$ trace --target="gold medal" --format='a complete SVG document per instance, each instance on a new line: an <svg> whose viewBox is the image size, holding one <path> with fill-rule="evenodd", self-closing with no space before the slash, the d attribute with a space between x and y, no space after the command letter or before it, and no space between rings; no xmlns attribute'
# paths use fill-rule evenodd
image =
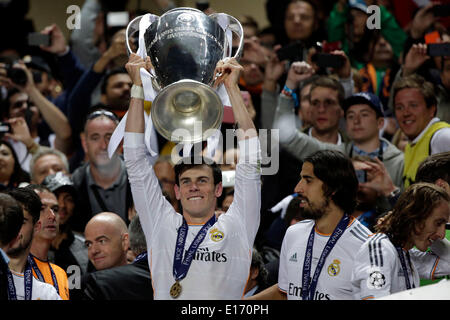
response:
<svg viewBox="0 0 450 320"><path fill-rule="evenodd" d="M175 299L179 296L182 290L182 288L178 280L171 286L170 291L170 296Z"/></svg>

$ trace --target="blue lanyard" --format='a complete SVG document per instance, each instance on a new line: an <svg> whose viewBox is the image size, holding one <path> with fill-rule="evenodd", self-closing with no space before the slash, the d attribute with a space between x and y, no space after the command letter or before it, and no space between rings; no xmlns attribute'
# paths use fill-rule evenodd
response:
<svg viewBox="0 0 450 320"><path fill-rule="evenodd" d="M182 280L186 276L196 252L201 243L204 239L210 227L215 223L216 219L214 214L209 221L205 223L197 234L183 258L184 249L187 236L188 232L188 226L186 221L183 217L183 222L178 231L177 239L174 258L173 271L173 275L176 281Z"/></svg>
<svg viewBox="0 0 450 320"><path fill-rule="evenodd" d="M30 252L30 256L29 263L30 263L38 278L41 282L46 282L34 259L35 258ZM50 263L47 262L49 266L50 271L53 283L53 285L55 288L58 294L59 294L59 290L57 281L56 276L52 268Z"/></svg>
<svg viewBox="0 0 450 320"><path fill-rule="evenodd" d="M32 285L33 277L31 265L30 261L30 257L28 255L27 262L25 267L24 276L24 299L27 300L32 300ZM14 281L11 271L8 269L7 273L8 287L8 299L11 300L17 300L17 296L15 288Z"/></svg>
<svg viewBox="0 0 450 320"><path fill-rule="evenodd" d="M301 292L303 300L313 300L316 287L317 287L318 279L327 257L337 242L344 232L348 224L350 217L346 214L344 214L337 226L328 240L324 248L320 257L315 271L312 280L311 277L311 265L315 231L313 226L308 240L302 274L303 275L302 282L302 292Z"/></svg>
<svg viewBox="0 0 450 320"><path fill-rule="evenodd" d="M136 257L132 263L133 264L134 264L141 261L145 259L147 259L148 255L147 252L144 252L140 254L136 256Z"/></svg>
<svg viewBox="0 0 450 320"><path fill-rule="evenodd" d="M406 287L407 289L408 290L415 287L414 282L411 287L411 285L405 259L403 254L403 250L399 247L395 247L397 251L401 264L402 269L404 274ZM408 259L412 272L412 266L409 254L409 252L405 253L407 254Z"/></svg>

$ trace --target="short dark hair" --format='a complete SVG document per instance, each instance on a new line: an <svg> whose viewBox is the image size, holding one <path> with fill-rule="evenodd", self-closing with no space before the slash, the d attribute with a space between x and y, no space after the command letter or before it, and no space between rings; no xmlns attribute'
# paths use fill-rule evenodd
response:
<svg viewBox="0 0 450 320"><path fill-rule="evenodd" d="M1 246L6 245L12 241L18 234L20 230L24 220L22 207L19 204L13 197L9 195L4 193L0 193L0 242Z"/></svg>
<svg viewBox="0 0 450 320"><path fill-rule="evenodd" d="M106 73L106 74L101 85L101 93L104 94L106 93L106 89L110 78L115 75L118 74L128 74L127 69L126 71L125 67L120 67L113 69Z"/></svg>
<svg viewBox="0 0 450 320"><path fill-rule="evenodd" d="M174 166L175 174L175 182L179 187L179 178L182 173L192 168L200 166L207 166L211 168L213 173L214 185L216 185L222 182L222 172L219 165L215 162L207 157L199 156L191 156L189 157L184 157Z"/></svg>
<svg viewBox="0 0 450 320"><path fill-rule="evenodd" d="M429 156L420 164L416 173L415 182L422 182L435 183L439 178L445 181L450 184L450 152L444 152L442 153L434 154Z"/></svg>
<svg viewBox="0 0 450 320"><path fill-rule="evenodd" d="M320 76L311 83L310 93L310 97L313 90L318 87L322 87L331 89L337 91L338 95L338 101L341 108L343 107L345 98L345 91L342 85L338 80L333 77L329 76Z"/></svg>
<svg viewBox="0 0 450 320"><path fill-rule="evenodd" d="M33 225L39 220L42 203L39 196L32 187L28 186L21 188L15 188L7 193L12 196L15 200L25 208L32 217Z"/></svg>
<svg viewBox="0 0 450 320"><path fill-rule="evenodd" d="M325 197L330 197L336 205L349 214L353 212L356 206L356 201L358 186L358 182L353 164L349 157L338 151L330 150L320 150L308 156L304 159L304 163L307 162L312 163L314 175L323 182L323 189Z"/></svg>
<svg viewBox="0 0 450 320"><path fill-rule="evenodd" d="M134 253L139 254L143 253L143 252L147 251L146 238L141 226L140 220L138 215L137 215L132 218L132 219L128 227L130 246L130 248Z"/></svg>

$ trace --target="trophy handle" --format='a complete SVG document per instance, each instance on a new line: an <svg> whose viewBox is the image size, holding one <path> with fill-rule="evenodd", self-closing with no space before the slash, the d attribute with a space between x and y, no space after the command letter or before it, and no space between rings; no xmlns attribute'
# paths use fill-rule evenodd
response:
<svg viewBox="0 0 450 320"><path fill-rule="evenodd" d="M226 24L224 28L225 30L228 29L235 33L235 34L239 36L239 45L234 57L238 62L241 57L243 52L244 46L244 32L241 23L237 19L230 15L223 13L214 13L209 15L209 17L216 21L222 26L223 26L220 22L225 16L226 20ZM225 44L228 49L227 43L228 45L228 40L226 37ZM226 56L231 58L231 51Z"/></svg>
<svg viewBox="0 0 450 320"><path fill-rule="evenodd" d="M141 19L147 16L149 20L146 23L145 29L150 25L150 24L160 18L158 16L151 14L147 14L136 17L132 20L128 25L126 29L126 38L127 52L129 56L132 53L134 53L130 46L130 38L135 37L138 32L137 37L138 41L136 50L139 46L139 36L141 24ZM144 32L145 32L145 30L141 30Z"/></svg>

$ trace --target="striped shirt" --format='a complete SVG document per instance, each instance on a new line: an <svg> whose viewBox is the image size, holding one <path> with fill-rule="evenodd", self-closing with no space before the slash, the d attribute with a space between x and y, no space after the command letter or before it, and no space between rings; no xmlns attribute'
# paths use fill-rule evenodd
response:
<svg viewBox="0 0 450 320"><path fill-rule="evenodd" d="M407 289L405 276L398 253L396 249L388 237L382 233L377 233L372 235L361 247L357 254L355 263L352 274L352 282L355 299L371 299L378 298ZM402 250L407 272L406 276L408 277L411 287L415 288L419 287L421 278L428 279L445 275L450 273L450 258L441 259L435 252L422 252L414 248L408 251ZM435 244L444 244L438 239ZM448 242L443 245L447 246Z"/></svg>

